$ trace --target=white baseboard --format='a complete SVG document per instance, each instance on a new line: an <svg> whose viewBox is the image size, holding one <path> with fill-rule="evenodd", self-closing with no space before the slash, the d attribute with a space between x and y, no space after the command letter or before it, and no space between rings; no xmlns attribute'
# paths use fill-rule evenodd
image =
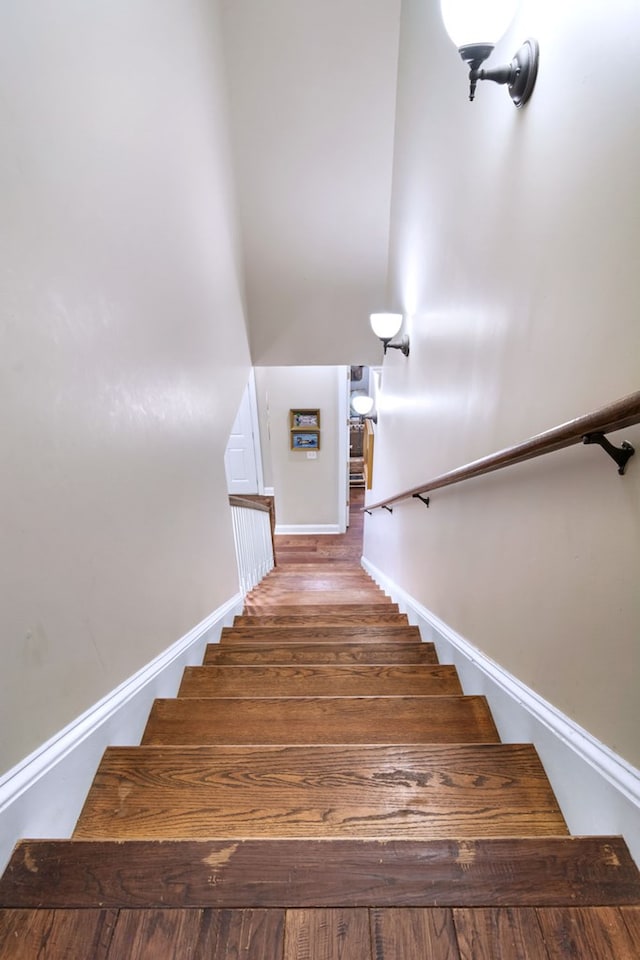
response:
<svg viewBox="0 0 640 960"><path fill-rule="evenodd" d="M266 485L264 488L263 486L263 494L261 495L268 496L275 496L275 488L271 486L267 487Z"/></svg>
<svg viewBox="0 0 640 960"><path fill-rule="evenodd" d="M345 533L339 524L303 525L292 525L276 524L275 531L275 535L324 535Z"/></svg>
<svg viewBox="0 0 640 960"><path fill-rule="evenodd" d="M640 772L583 728L487 656L407 593L363 557L362 566L420 629L423 640L435 643L440 662L456 664L465 693L486 695L501 737L504 742L533 742L540 756L570 830L575 834L622 834L635 860L640 864Z"/></svg>
<svg viewBox="0 0 640 960"><path fill-rule="evenodd" d="M103 752L109 745L134 745L139 743L153 700L157 697L175 697L185 665L201 665L206 644L218 641L222 627L232 624L234 616L242 611L243 597L238 593L153 660L0 778L0 871L4 867L17 840L23 837L38 838L62 838L71 834Z"/></svg>

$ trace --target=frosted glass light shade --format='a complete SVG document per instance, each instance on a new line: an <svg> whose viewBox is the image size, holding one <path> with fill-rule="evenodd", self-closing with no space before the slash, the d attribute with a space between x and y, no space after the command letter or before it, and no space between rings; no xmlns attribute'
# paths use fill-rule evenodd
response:
<svg viewBox="0 0 640 960"><path fill-rule="evenodd" d="M441 0L441 13L444 25L451 39L457 48L472 44L485 44L494 46L507 30L518 8L519 0Z"/></svg>
<svg viewBox="0 0 640 960"><path fill-rule="evenodd" d="M402 325L403 318L403 314L387 313L374 313L370 315L370 321L373 332L379 338L384 340L393 338L399 331Z"/></svg>
<svg viewBox="0 0 640 960"><path fill-rule="evenodd" d="M370 413L374 405L374 401L372 397L362 394L357 394L352 397L351 404L355 412L359 415L365 416Z"/></svg>

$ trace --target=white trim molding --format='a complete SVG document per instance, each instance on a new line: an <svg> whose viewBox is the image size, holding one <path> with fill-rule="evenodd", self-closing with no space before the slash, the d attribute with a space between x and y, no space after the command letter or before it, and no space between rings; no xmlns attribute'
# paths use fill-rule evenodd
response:
<svg viewBox="0 0 640 960"><path fill-rule="evenodd" d="M276 524L275 531L275 535L327 535L344 533L339 524L306 524L296 525Z"/></svg>
<svg viewBox="0 0 640 960"><path fill-rule="evenodd" d="M486 695L503 742L533 742L544 765L569 828L573 834L623 834L634 860L640 864L640 772L570 718L487 656L415 599L363 557L362 566L378 584L420 628L423 641L435 643L440 662L456 664L465 693Z"/></svg>
<svg viewBox="0 0 640 960"><path fill-rule="evenodd" d="M218 642L223 626L231 625L235 615L242 611L243 597L239 592L163 652L0 778L0 872L4 867L14 845L21 838L59 838L70 836L103 752L109 745L136 745L140 740L154 698L175 696L185 666L202 664L206 643Z"/></svg>

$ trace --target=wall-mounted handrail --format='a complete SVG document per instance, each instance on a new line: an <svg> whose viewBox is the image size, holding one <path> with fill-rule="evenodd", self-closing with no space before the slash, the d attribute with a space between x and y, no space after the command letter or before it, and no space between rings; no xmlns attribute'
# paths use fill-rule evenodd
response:
<svg viewBox="0 0 640 960"><path fill-rule="evenodd" d="M567 422L531 438L522 443L509 447L438 476L424 483L375 503L366 505L365 510L369 512L380 507L388 509L395 503L479 476L580 443L600 443L618 464L619 473L624 473L626 462L634 452L630 444L623 443L621 448L614 448L603 435L640 422L640 390L591 413Z"/></svg>

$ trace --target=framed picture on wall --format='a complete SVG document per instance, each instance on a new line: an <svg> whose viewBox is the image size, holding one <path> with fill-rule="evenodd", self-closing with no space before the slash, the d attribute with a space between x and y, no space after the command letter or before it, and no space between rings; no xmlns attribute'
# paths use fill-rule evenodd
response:
<svg viewBox="0 0 640 960"><path fill-rule="evenodd" d="M320 446L320 430L313 431L291 430L291 450L319 450Z"/></svg>
<svg viewBox="0 0 640 960"><path fill-rule="evenodd" d="M290 429L319 429L320 425L320 411L317 409L290 409Z"/></svg>

